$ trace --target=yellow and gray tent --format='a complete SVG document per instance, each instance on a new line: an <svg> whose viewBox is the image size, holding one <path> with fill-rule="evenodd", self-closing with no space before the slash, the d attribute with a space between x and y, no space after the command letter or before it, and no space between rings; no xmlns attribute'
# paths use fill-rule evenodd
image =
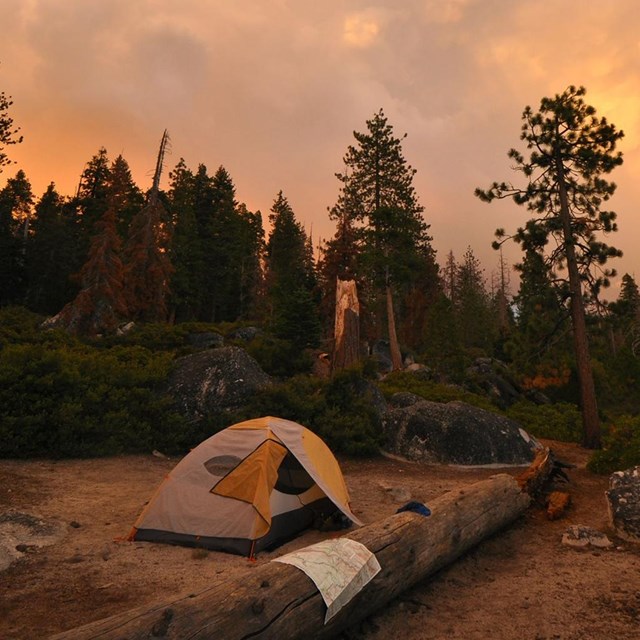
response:
<svg viewBox="0 0 640 640"><path fill-rule="evenodd" d="M316 518L325 519L339 511L355 524L361 524L350 510L348 491L338 463L327 445L313 432L294 422L274 417L263 417L233 425L204 441L179 462L166 478L135 523L130 539L189 545L247 555L281 544L312 524Z"/></svg>

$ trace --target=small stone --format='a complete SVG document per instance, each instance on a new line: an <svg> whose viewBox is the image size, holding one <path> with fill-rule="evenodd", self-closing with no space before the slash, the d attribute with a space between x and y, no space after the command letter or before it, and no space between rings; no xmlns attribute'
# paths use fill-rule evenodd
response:
<svg viewBox="0 0 640 640"><path fill-rule="evenodd" d="M74 520L73 520L68 524L73 528L80 528L81 526L82 525L78 522Z"/></svg>
<svg viewBox="0 0 640 640"><path fill-rule="evenodd" d="M599 548L611 548L613 545L606 535L594 529L580 525L573 525L566 530L562 537L562 544L568 546L576 548L585 548L589 546L593 546Z"/></svg>
<svg viewBox="0 0 640 640"><path fill-rule="evenodd" d="M67 563L74 564L80 563L84 561L84 557L80 554L74 554L76 555L70 557L65 560Z"/></svg>
<svg viewBox="0 0 640 640"><path fill-rule="evenodd" d="M399 502L403 503L407 502L411 500L411 492L407 489L403 487L393 487L387 490L390 495L395 502Z"/></svg>

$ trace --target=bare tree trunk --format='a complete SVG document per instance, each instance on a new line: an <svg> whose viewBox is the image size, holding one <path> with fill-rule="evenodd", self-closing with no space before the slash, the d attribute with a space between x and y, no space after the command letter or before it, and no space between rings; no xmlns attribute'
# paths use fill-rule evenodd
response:
<svg viewBox="0 0 640 640"><path fill-rule="evenodd" d="M598 449L601 445L601 432L592 369L590 359L589 348L582 291L574 244L574 239L571 227L571 218L565 184L564 169L560 155L558 150L556 161L556 171L558 183L560 203L560 214L563 230L569 279L570 303L574 345L580 392L580 400L583 425L583 445L590 449Z"/></svg>
<svg viewBox="0 0 640 640"><path fill-rule="evenodd" d="M390 350L393 371L400 370L403 368L402 363L402 359L396 332L395 319L393 305L392 291L390 286L387 282L386 289L386 302L388 323L388 327Z"/></svg>
<svg viewBox="0 0 640 640"><path fill-rule="evenodd" d="M344 281L337 278L334 341L334 350L332 360L332 371L336 372L357 365L360 360L360 342L359 305L355 280Z"/></svg>

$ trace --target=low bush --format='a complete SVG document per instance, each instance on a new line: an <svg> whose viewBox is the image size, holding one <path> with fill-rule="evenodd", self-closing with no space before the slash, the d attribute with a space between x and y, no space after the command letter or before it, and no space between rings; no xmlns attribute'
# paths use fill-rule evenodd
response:
<svg viewBox="0 0 640 640"><path fill-rule="evenodd" d="M540 438L546 438L566 442L579 442L582 436L582 425L580 413L576 405L569 403L559 403L538 405L527 400L522 400L509 407L506 411L506 415L517 422L529 433Z"/></svg>
<svg viewBox="0 0 640 640"><path fill-rule="evenodd" d="M285 379L300 374L310 373L313 363L311 356L307 351L299 349L291 342L265 335L260 335L243 347L259 364L264 371L272 376Z"/></svg>
<svg viewBox="0 0 640 640"><path fill-rule="evenodd" d="M603 440L603 448L595 452L587 466L589 470L595 473L606 474L640 465L640 416L633 417L628 415L617 418L614 423L605 426Z"/></svg>
<svg viewBox="0 0 640 640"><path fill-rule="evenodd" d="M446 403L452 401L460 401L496 413L500 413L499 409L486 397L467 391L456 385L445 384L422 379L414 374L406 372L396 372L389 374L379 385L386 398L390 398L394 394L400 392L409 392L420 396L429 401Z"/></svg>
<svg viewBox="0 0 640 640"><path fill-rule="evenodd" d="M148 452L154 449L175 450L181 448L189 437L189 428L185 420L171 409L171 400L159 392L169 370L171 359L169 354L155 354L141 347L120 347L101 351L78 343L63 347L44 344L18 344L5 346L0 352L0 457L88 457L130 452Z"/></svg>
<svg viewBox="0 0 640 640"><path fill-rule="evenodd" d="M250 405L240 414L236 414L237 419L244 419L266 415L272 415L295 421L309 428L322 438L333 451L354 455L372 455L378 453L382 436L381 421L367 393L368 384L362 376L360 371L354 370L339 374L330 381L324 381L310 376L298 375L282 383L269 387L256 395Z"/></svg>

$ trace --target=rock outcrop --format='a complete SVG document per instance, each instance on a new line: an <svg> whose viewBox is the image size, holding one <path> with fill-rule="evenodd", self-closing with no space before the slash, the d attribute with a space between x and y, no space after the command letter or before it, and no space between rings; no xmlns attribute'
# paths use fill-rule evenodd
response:
<svg viewBox="0 0 640 640"><path fill-rule="evenodd" d="M228 346L220 348L207 350L177 359L168 384L168 391L174 398L180 412L192 420L197 421L213 413L236 410L246 404L257 391L271 384L271 378L263 371L255 360L239 347Z"/></svg>
<svg viewBox="0 0 640 640"><path fill-rule="evenodd" d="M463 465L523 465L531 462L541 445L515 422L507 418L461 402L438 403L427 401L413 394L403 393L391 397L392 408L384 415L383 422L387 451L410 460Z"/></svg>
<svg viewBox="0 0 640 640"><path fill-rule="evenodd" d="M198 349L209 349L222 347L224 343L224 339L222 335L214 332L201 332L197 333L192 333L187 336L188 344Z"/></svg>
<svg viewBox="0 0 640 640"><path fill-rule="evenodd" d="M617 471L610 476L609 483L609 489L606 494L611 522L618 535L623 539L633 542L640 543L640 465L623 471Z"/></svg>

